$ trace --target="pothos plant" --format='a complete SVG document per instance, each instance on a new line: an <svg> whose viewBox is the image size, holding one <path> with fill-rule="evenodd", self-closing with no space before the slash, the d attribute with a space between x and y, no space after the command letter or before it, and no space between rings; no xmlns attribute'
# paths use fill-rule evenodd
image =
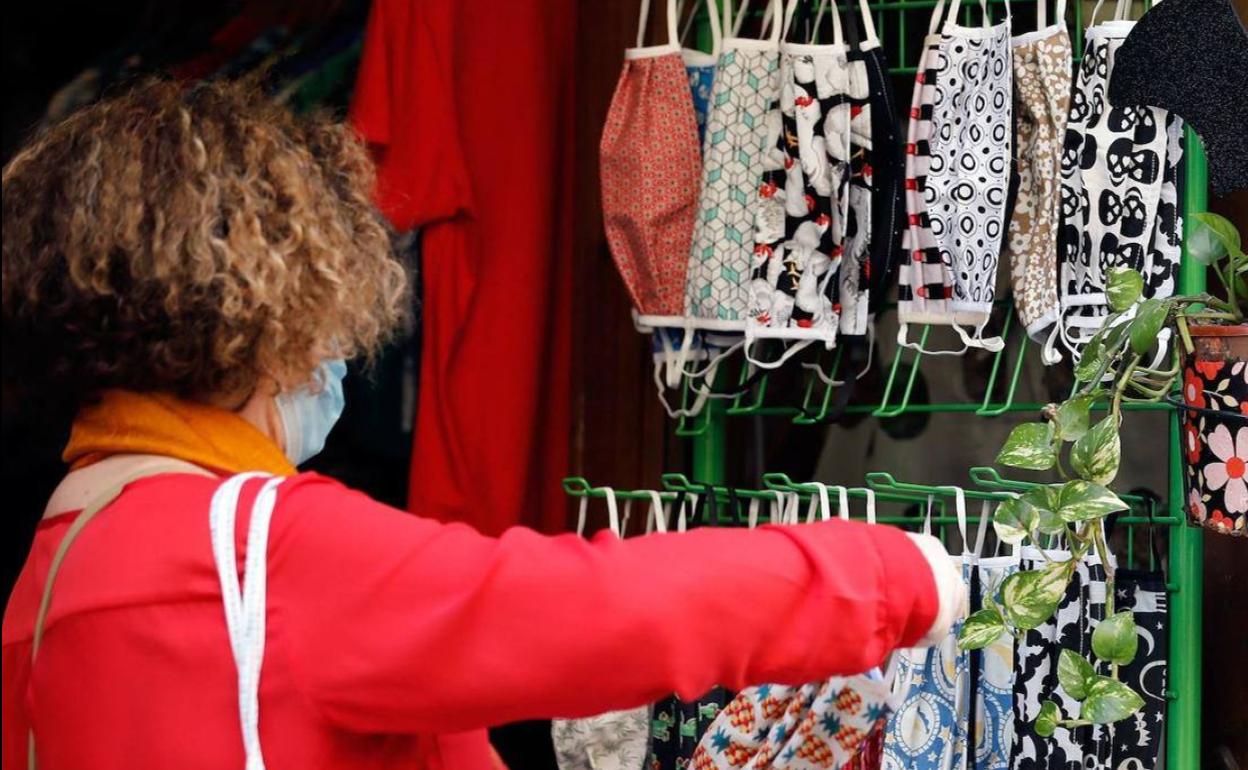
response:
<svg viewBox="0 0 1248 770"><path fill-rule="evenodd" d="M1041 547L1063 536L1071 552L1068 559L1055 558L1040 548L1045 560L1041 568L1016 572L964 624L959 638L962 649L983 649L1005 634L1015 635L1037 627L1053 616L1080 561L1095 552L1104 566L1107 584L1105 616L1092 633L1091 648L1100 667L1074 650L1060 650L1057 674L1061 689L1080 706L1077 714L1064 714L1057 702L1044 701L1034 724L1039 736L1051 736L1057 728L1110 723L1127 717L1143 706L1143 697L1118 678L1118 667L1130 663L1136 654L1138 638L1132 612L1114 609L1115 567L1108 554L1104 518L1129 506L1109 488L1117 476L1121 458L1120 428L1126 401L1160 401L1170 393L1181 372L1181 352L1194 350L1188 328L1191 323L1243 323L1248 302L1248 262L1238 233L1228 220L1213 214L1196 214L1197 224L1187 242L1189 256L1209 266L1222 282L1226 299L1206 294L1142 299L1144 284L1141 274L1125 267L1111 271L1106 290L1111 311L1102 327L1085 346L1074 370L1076 385L1069 399L1043 408L1040 421L1015 426L996 459L997 464L1032 471L1056 471L1064 481L1037 486L999 505L992 522L999 540L1012 545L1028 541ZM1167 368L1152 368L1146 362L1167 326L1180 343L1171 345ZM1093 421L1093 410L1105 408L1106 416Z"/></svg>

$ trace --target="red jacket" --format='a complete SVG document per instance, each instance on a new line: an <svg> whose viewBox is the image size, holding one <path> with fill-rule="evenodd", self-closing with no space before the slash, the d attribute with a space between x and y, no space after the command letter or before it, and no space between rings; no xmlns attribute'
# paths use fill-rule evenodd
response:
<svg viewBox="0 0 1248 770"><path fill-rule="evenodd" d="M741 531L707 529L632 539L548 537L520 528L490 539L463 525L435 523L380 504L325 477L303 473L280 486L268 552L268 633L260 686L260 732L270 768L487 768L492 764L484 727L519 719L580 716L642 704L674 691L690 699L717 683L733 688L764 681L794 683L868 669L895 647L914 644L935 621L938 599L931 571L917 547L897 528L841 522ZM34 724L41 770L242 767L236 671L230 651L208 529L208 504L218 481L197 475L168 474L135 481L84 530L69 552L56 582L42 646L32 675L30 649L33 622L51 558L74 513L44 521L8 604L3 627L3 769L25 767L27 731ZM251 499L260 484L253 481L244 492L238 529L240 566Z"/></svg>

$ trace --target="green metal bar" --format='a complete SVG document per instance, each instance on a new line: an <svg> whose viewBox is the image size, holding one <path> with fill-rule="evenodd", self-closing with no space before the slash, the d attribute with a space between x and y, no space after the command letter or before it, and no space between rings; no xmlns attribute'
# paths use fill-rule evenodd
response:
<svg viewBox="0 0 1248 770"><path fill-rule="evenodd" d="M889 407L888 404L901 358L906 349L899 345L896 350L886 386L879 406L871 411L877 417L896 417L907 410L919 369L922 353L916 352L912 361L904 392L900 402L894 407ZM924 324L918 344L920 348L925 348L931 329L930 325ZM973 409L973 405L965 405Z"/></svg>
<svg viewBox="0 0 1248 770"><path fill-rule="evenodd" d="M724 482L724 468L726 421L726 409L724 404L717 400L711 400L705 405L706 419L706 431L693 438L693 448L692 466L694 479L711 484L720 484Z"/></svg>
<svg viewBox="0 0 1248 770"><path fill-rule="evenodd" d="M1201 763L1201 685L1203 566L1203 532L1198 527L1178 526L1170 532L1170 579L1179 591L1171 597L1169 683L1176 696L1169 706L1167 718L1167 767L1199 770ZM1184 223L1185 227L1184 248L1179 280L1179 292L1188 295L1205 289L1205 268L1187 253L1194 213L1204 211L1207 204L1207 170L1205 154L1197 136L1189 125L1186 130ZM1170 419L1170 507L1172 515L1183 516L1186 497L1182 469L1179 415L1175 410Z"/></svg>

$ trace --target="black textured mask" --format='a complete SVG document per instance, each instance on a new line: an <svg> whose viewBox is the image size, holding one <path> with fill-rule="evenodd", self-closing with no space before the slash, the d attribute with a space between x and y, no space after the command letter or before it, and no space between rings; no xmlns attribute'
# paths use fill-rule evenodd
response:
<svg viewBox="0 0 1248 770"><path fill-rule="evenodd" d="M1228 0L1166 0L1155 5L1139 21L1116 54L1109 92L1112 103L1156 106L1174 112L1192 125L1202 139L1208 158L1210 183L1217 194L1248 188L1248 34Z"/></svg>

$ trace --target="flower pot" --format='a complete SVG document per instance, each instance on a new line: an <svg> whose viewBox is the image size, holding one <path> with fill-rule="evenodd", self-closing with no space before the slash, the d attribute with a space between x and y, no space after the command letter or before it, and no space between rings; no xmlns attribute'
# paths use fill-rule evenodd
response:
<svg viewBox="0 0 1248 770"><path fill-rule="evenodd" d="M1184 359L1182 398L1183 407L1182 450L1187 491L1187 508L1190 522L1225 534L1248 536L1245 525L1248 514L1248 324L1233 326L1192 326L1190 332L1195 350Z"/></svg>

